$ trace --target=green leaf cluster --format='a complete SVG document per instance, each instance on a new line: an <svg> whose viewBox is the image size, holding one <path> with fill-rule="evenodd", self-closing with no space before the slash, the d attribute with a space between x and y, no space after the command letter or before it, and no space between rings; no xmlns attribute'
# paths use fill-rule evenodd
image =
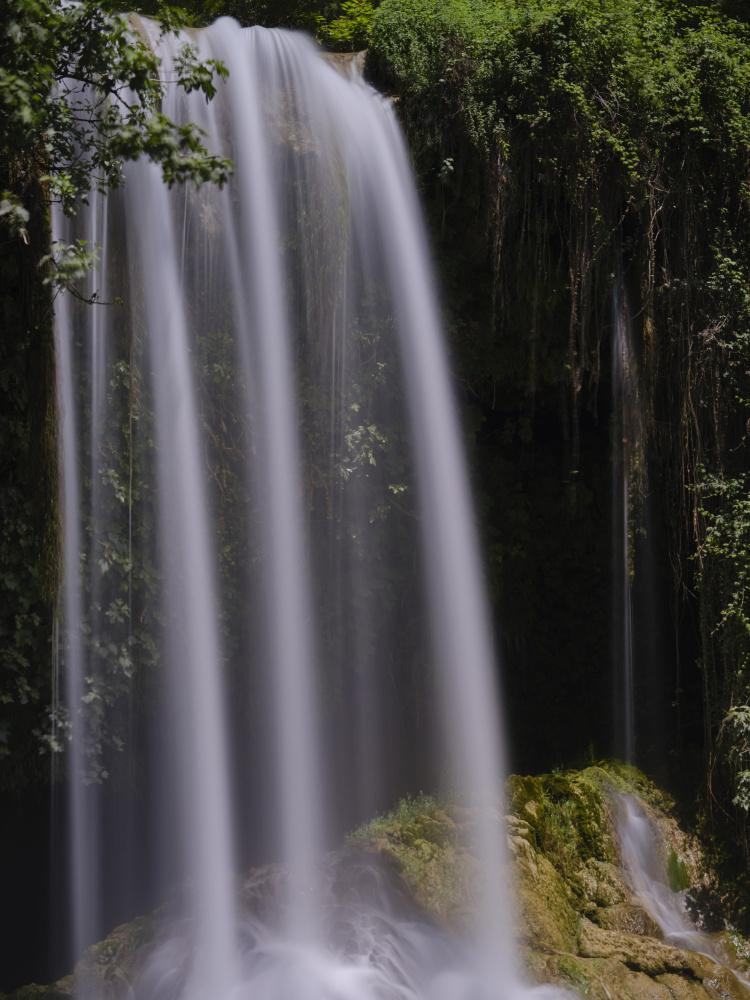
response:
<svg viewBox="0 0 750 1000"><path fill-rule="evenodd" d="M334 18L328 21L323 14L317 16L317 36L335 50L346 49L353 51L361 50L367 47L370 28L374 14L374 9L370 0L344 0Z"/></svg>
<svg viewBox="0 0 750 1000"><path fill-rule="evenodd" d="M216 61L198 62L194 46L185 45L175 63L172 82L162 78L159 59L125 16L108 14L101 4L87 0L72 5L55 0L1 0L0 17L0 150L5 158L33 158L38 169L46 174L52 194L69 214L89 190L116 187L122 182L122 163L144 155L161 165L165 182L170 184L187 180L223 183L231 166L226 159L212 155L205 148L199 131L194 125L173 123L160 109L166 83L173 82L188 91L201 90L209 100L215 92L215 78L226 76L226 69ZM18 205L18 192L10 191L5 197Z"/></svg>
<svg viewBox="0 0 750 1000"><path fill-rule="evenodd" d="M0 617L0 755L4 757L0 785L19 787L50 772L38 751L62 749L71 721L62 717L54 690L58 649L65 646L66 636L56 634L59 611L59 538L54 352L52 333L52 285L76 291L92 265L97 250L83 243L51 245L50 209L53 201L71 215L90 193L120 186L124 162L144 156L161 166L164 182L223 183L231 172L231 161L209 153L197 126L173 122L161 109L167 85L213 97L227 70L216 60L200 62L193 44L182 45L168 73L132 20L90 0L72 4L59 0L0 0L0 248L3 404L0 416L0 441L5 458L0 473L3 543L0 549L0 587L4 610ZM120 518L113 518L111 536L90 541L105 583L90 595L89 616L107 623L101 638L82 637L93 664L98 658L107 668L89 672L84 700L91 730L90 779L103 777L102 742L116 749L121 740L113 726L98 724L126 690L138 665L156 655L152 634L155 577L147 549L134 557ZM109 428L109 462L96 473L120 513L129 502L134 478L142 486L138 452L127 438L133 422L133 389L137 379L126 363L126 382L113 373L114 423L129 409L130 427ZM165 32L178 30L185 15L161 5L155 11ZM139 621L128 624L128 588L133 589Z"/></svg>

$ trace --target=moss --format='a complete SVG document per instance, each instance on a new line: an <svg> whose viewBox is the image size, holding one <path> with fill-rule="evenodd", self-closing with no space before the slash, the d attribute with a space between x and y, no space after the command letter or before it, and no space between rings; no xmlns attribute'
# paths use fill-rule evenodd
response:
<svg viewBox="0 0 750 1000"><path fill-rule="evenodd" d="M538 951L570 953L576 951L577 916L567 885L560 868L542 854L533 850L524 839L512 843L514 858L514 887L520 921L517 935L524 944Z"/></svg>
<svg viewBox="0 0 750 1000"><path fill-rule="evenodd" d="M393 835L403 827L415 821L421 816L430 816L433 811L438 810L443 803L439 801L437 797L420 792L416 797L408 795L402 799L388 812L376 816L347 835L344 842L348 846L352 846L369 837Z"/></svg>
<svg viewBox="0 0 750 1000"><path fill-rule="evenodd" d="M543 792L539 779L528 776L524 777L513 775L508 780L506 787L506 793L509 809L527 824L529 841L533 847L539 846L543 839L545 828L545 812L543 802Z"/></svg>
<svg viewBox="0 0 750 1000"><path fill-rule="evenodd" d="M73 976L67 976L62 979L48 986L33 984L22 987L11 994L3 1000L69 1000L73 995Z"/></svg>
<svg viewBox="0 0 750 1000"><path fill-rule="evenodd" d="M568 956L560 956L556 961L556 967L560 977L563 981L568 983L577 990L580 995L584 997L588 997L591 991L591 978L584 964Z"/></svg>
<svg viewBox="0 0 750 1000"><path fill-rule="evenodd" d="M593 858L612 861L614 857L614 850L607 826L602 776L602 768L590 768L580 772L569 772L544 776L540 781L546 816L544 847L547 852L557 857L562 864L584 862Z"/></svg>
<svg viewBox="0 0 750 1000"><path fill-rule="evenodd" d="M422 844L439 848L443 848L455 842L455 825L452 819L445 813L436 809L430 813L420 815L403 829L402 836L405 843L414 846Z"/></svg>
<svg viewBox="0 0 750 1000"><path fill-rule="evenodd" d="M98 963L102 965L106 965L110 963L120 950L120 942L108 939L95 945L91 948L91 957Z"/></svg>
<svg viewBox="0 0 750 1000"><path fill-rule="evenodd" d="M745 938L735 931L731 930L726 933L726 938L731 948L735 960L742 963L750 964L750 946Z"/></svg>
<svg viewBox="0 0 750 1000"><path fill-rule="evenodd" d="M401 800L392 810L357 829L346 838L346 844L384 853L394 861L416 900L434 916L453 929L462 930L469 912L476 882L477 864L465 843L472 821L471 811L458 806L439 808L443 803L435 797L421 794Z"/></svg>
<svg viewBox="0 0 750 1000"><path fill-rule="evenodd" d="M679 892L688 888L688 877L685 862L682 858L678 856L673 847L670 846L668 851L667 868L667 873L670 887L673 892Z"/></svg>

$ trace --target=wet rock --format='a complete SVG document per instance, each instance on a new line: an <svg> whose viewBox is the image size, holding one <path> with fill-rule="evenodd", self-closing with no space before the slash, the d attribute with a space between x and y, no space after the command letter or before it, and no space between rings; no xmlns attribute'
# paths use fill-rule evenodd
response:
<svg viewBox="0 0 750 1000"><path fill-rule="evenodd" d="M693 974L694 964L693 954L670 946L650 937L605 930L582 918L579 939L579 954L591 958L613 958L630 968L654 977L670 972L678 972L684 974Z"/></svg>
<svg viewBox="0 0 750 1000"><path fill-rule="evenodd" d="M660 940L663 935L657 923L644 907L636 901L616 904L611 906L596 906L586 914L593 923L606 930L622 932L627 934L646 935Z"/></svg>
<svg viewBox="0 0 750 1000"><path fill-rule="evenodd" d="M547 858L536 853L526 839L518 838L513 844L515 876L515 887L519 924L518 935L523 944L540 951L569 952L575 950L577 918L564 883L559 873Z"/></svg>

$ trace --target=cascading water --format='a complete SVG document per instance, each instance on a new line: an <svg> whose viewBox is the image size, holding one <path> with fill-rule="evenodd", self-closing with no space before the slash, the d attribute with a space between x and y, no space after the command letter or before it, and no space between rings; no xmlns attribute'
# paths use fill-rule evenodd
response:
<svg viewBox="0 0 750 1000"><path fill-rule="evenodd" d="M623 870L635 894L661 930L665 942L678 948L698 952L720 964L725 964L710 935L701 931L687 910L684 891L676 891L671 888L665 859L666 848L654 826L637 800L630 796L616 796L614 800L615 809L614 816L620 845ZM733 970L735 975L745 986L750 986L746 979Z"/></svg>
<svg viewBox="0 0 750 1000"><path fill-rule="evenodd" d="M666 865L658 850L658 836L653 826L636 800L629 796L618 796L615 801L615 818L621 850L622 866L636 895L647 909L658 925L667 940L677 946L694 950L706 950L700 947L704 936L699 934L686 913L683 893L675 892L670 888Z"/></svg>
<svg viewBox="0 0 750 1000"><path fill-rule="evenodd" d="M78 955L110 925L174 894L175 933L154 952L135 990L138 997L416 997L511 996L521 990L511 948L512 921L497 812L504 769L490 628L464 462L425 239L405 151L390 105L361 82L344 80L303 37L220 21L194 37L201 57L222 59L231 75L209 107L196 95L168 93L168 114L201 125L211 148L233 158L236 173L228 187L167 190L156 167L142 163L127 167L125 188L82 208L75 222L56 221L58 239L86 238L103 249L90 285L114 305L85 306L68 295L58 300L57 319L65 520L65 663L69 720L74 953ZM343 944L332 930L331 874L315 860L340 834L340 827L385 804L401 782L436 779L433 756L475 808L482 887L474 938L483 947L471 958L412 911L393 888L363 891L381 876L357 861ZM274 929L238 918L232 873L263 854L288 862L284 900ZM176 49L141 22L167 64Z"/></svg>

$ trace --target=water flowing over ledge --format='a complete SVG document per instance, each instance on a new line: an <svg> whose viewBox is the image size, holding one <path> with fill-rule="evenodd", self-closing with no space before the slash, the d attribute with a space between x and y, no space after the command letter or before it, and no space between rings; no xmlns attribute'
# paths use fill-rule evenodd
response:
<svg viewBox="0 0 750 1000"><path fill-rule="evenodd" d="M200 96L168 92L166 112L202 126L211 149L231 157L236 171L226 188L166 189L155 166L127 166L124 189L83 207L74 222L56 219L57 239L86 239L101 249L91 288L112 306L83 307L68 294L58 300L57 318L65 519L65 674L70 741L73 951L76 956L137 900L189 885L175 923L191 928L166 940L136 986L136 997L282 997L304 987L306 997L514 996L522 991L511 946L512 904L503 882L504 840L497 823L504 764L493 649L465 465L423 226L403 142L390 106L360 80L343 80L304 37L221 21L193 38L201 57L222 59L231 74L210 106ZM329 895L315 860L332 841L331 817L370 816L407 776L437 780L414 747L426 746L465 801L478 809L473 835L482 873L471 955L409 912L395 919L393 896L381 893L361 910L338 953L324 927ZM288 862L288 899L273 935L238 920L232 876L244 863L250 844ZM168 69L179 47L142 22ZM418 712L404 712L403 687L417 684Z"/></svg>

